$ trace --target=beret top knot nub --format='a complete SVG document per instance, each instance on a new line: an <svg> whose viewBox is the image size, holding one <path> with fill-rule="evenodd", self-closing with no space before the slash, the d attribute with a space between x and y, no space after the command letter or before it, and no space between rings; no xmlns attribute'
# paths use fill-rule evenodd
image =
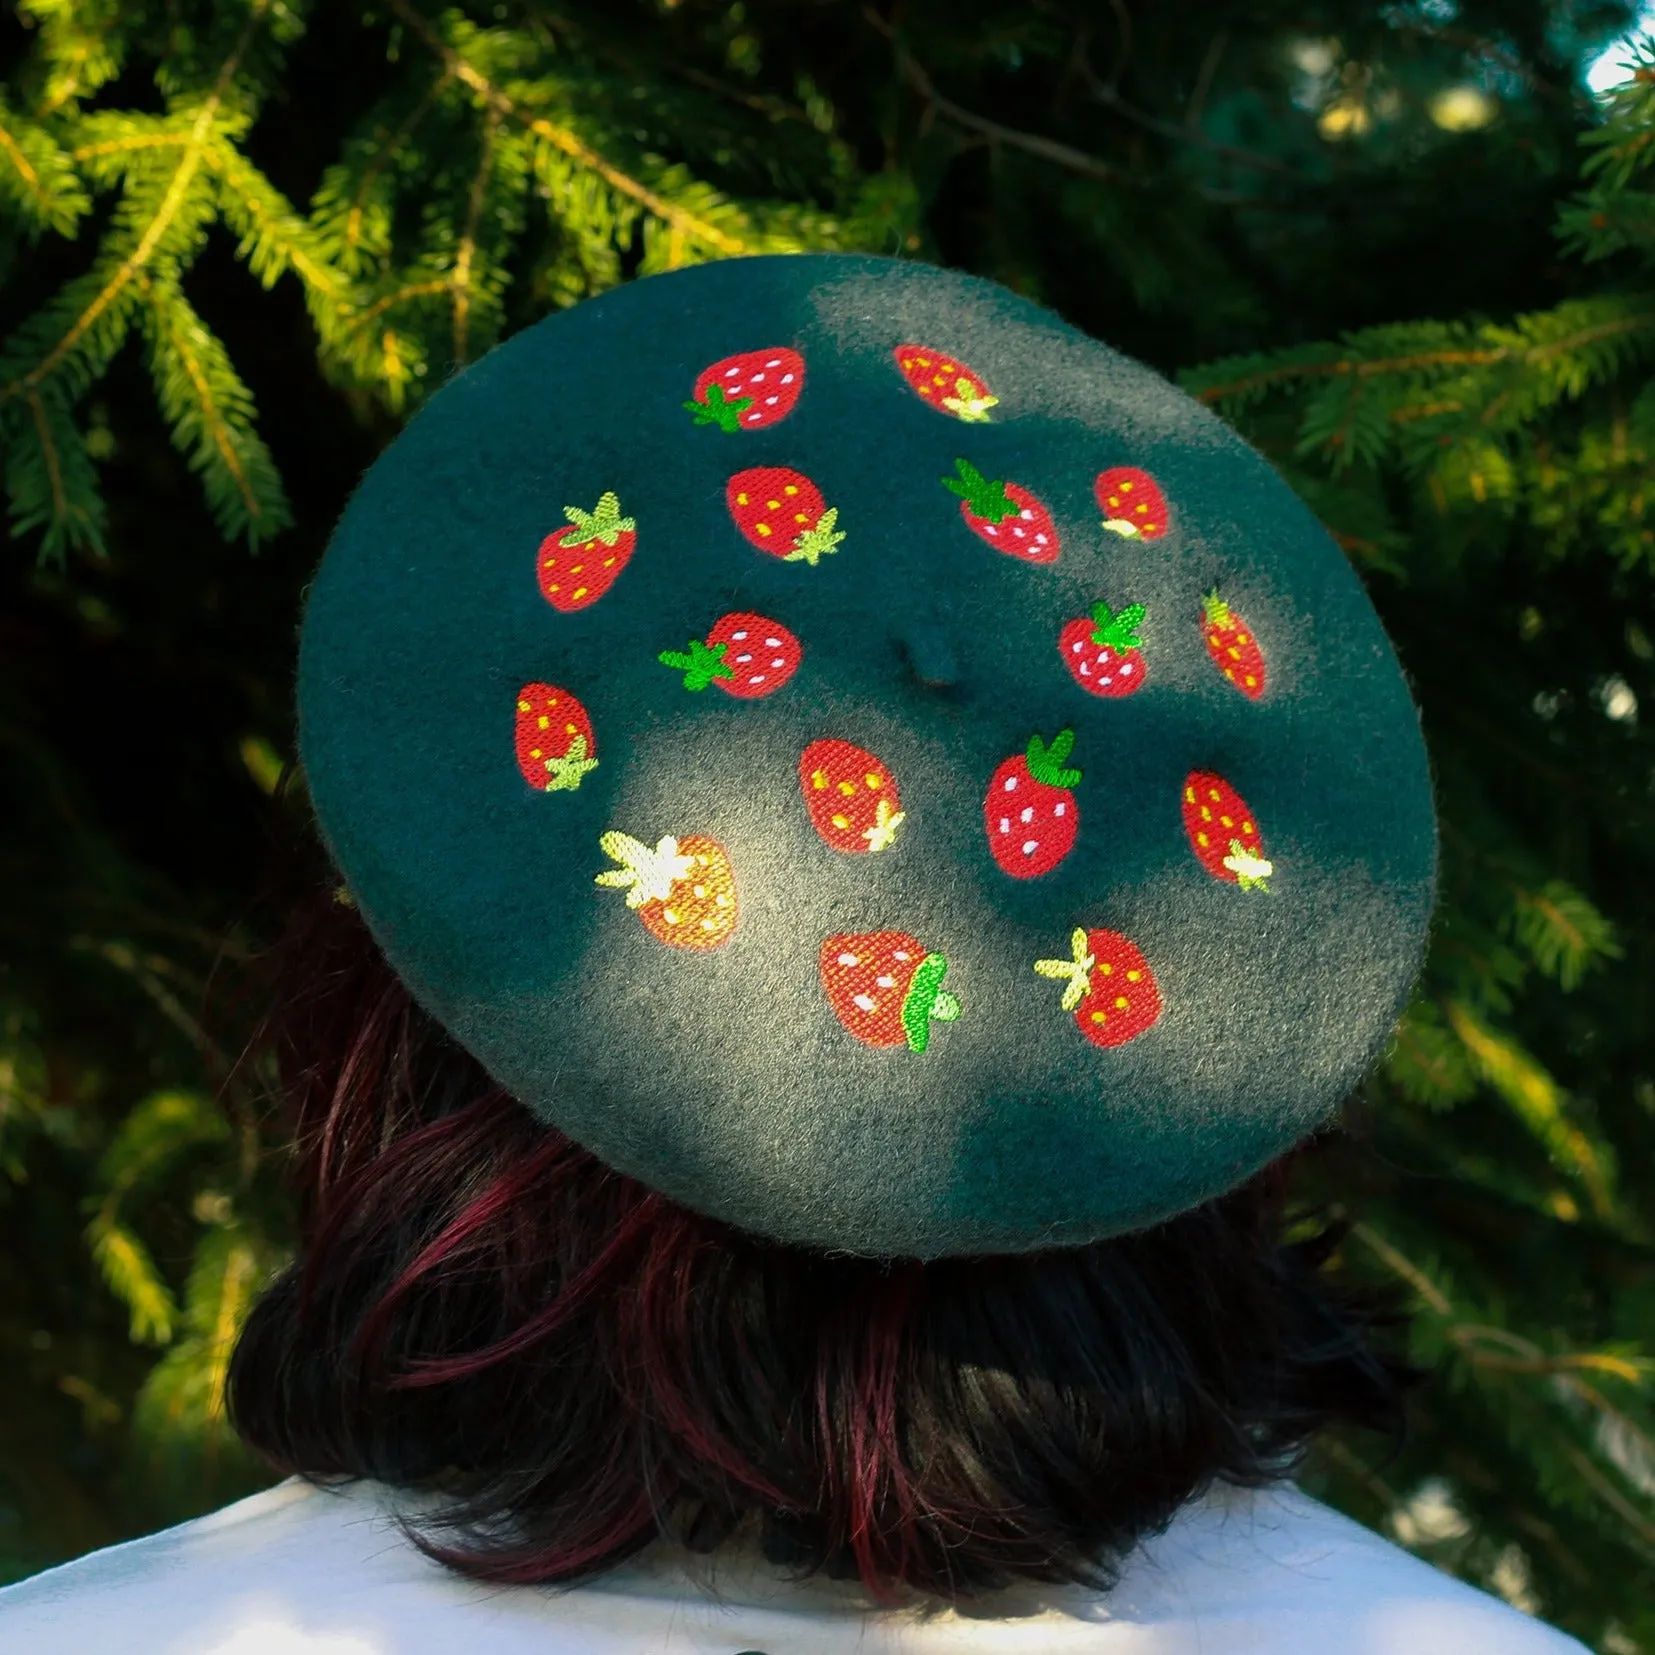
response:
<svg viewBox="0 0 1655 1655"><path fill-rule="evenodd" d="M1231 1188L1327 1119L1383 1047L1418 968L1434 892L1435 826L1419 721L1380 622L1338 548L1270 467L1212 415L1161 379L994 284L899 260L827 255L739 259L638 281L529 328L446 384L371 470L346 511L307 601L299 674L302 755L324 838L378 942L421 1003L538 1117L673 1200L768 1238L867 1255L934 1257L1077 1244L1155 1223Z"/></svg>

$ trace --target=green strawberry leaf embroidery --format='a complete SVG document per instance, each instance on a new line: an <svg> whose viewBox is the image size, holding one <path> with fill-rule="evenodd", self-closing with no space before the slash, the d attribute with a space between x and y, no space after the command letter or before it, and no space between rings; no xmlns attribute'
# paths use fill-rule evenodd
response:
<svg viewBox="0 0 1655 1655"><path fill-rule="evenodd" d="M547 759L546 766L549 778L546 791L577 790L584 776L597 767L597 761L589 756L589 745L585 736L577 735L572 738L565 754L559 758Z"/></svg>
<svg viewBox="0 0 1655 1655"><path fill-rule="evenodd" d="M941 406L963 421L977 423L989 423L988 409L998 405L998 398L986 393L980 396L976 394L976 388L969 379L959 377L956 381L955 395L942 399Z"/></svg>
<svg viewBox="0 0 1655 1655"><path fill-rule="evenodd" d="M1063 982L1065 986L1060 1005L1064 1012L1074 1011L1081 1003L1090 989L1091 974L1097 964L1095 958L1088 948L1088 934L1084 928L1076 928L1071 935L1071 959L1052 958L1037 960L1034 964L1034 971L1041 976Z"/></svg>
<svg viewBox="0 0 1655 1655"><path fill-rule="evenodd" d="M908 1046L914 1052L924 1052L928 1046L932 1021L951 1022L959 1018L962 1010L958 999L941 988L949 964L942 954L931 953L924 958L916 970L904 1000L901 1015Z"/></svg>
<svg viewBox="0 0 1655 1655"><path fill-rule="evenodd" d="M973 516L998 524L1018 514L1019 509L1006 492L1002 481L989 479L967 460L960 458L955 461L958 477L940 479L943 486L964 501Z"/></svg>
<svg viewBox="0 0 1655 1655"><path fill-rule="evenodd" d="M1120 653L1141 647L1143 639L1135 632L1146 616L1145 606L1138 604L1128 605L1118 612L1112 611L1108 605L1100 602L1092 610L1094 629L1091 636L1094 643Z"/></svg>
<svg viewBox="0 0 1655 1655"><path fill-rule="evenodd" d="M564 546L588 546L595 540L611 546L623 535L632 535L638 524L621 515L621 497L611 492L597 497L597 511L584 511L578 506L564 506L563 513L577 530L564 542Z"/></svg>
<svg viewBox="0 0 1655 1655"><path fill-rule="evenodd" d="M710 647L702 640L690 640L687 653L666 650L658 655L659 663L684 673L684 687L693 692L702 691L717 679L733 679L736 673L724 662L728 644L721 642Z"/></svg>
<svg viewBox="0 0 1655 1655"><path fill-rule="evenodd" d="M1048 745L1039 735L1031 736L1025 755L1028 769L1035 780L1049 786L1066 789L1075 786L1082 778L1082 772L1065 764L1073 749L1075 741L1074 730L1067 729L1058 733Z"/></svg>
<svg viewBox="0 0 1655 1655"><path fill-rule="evenodd" d="M621 865L596 875L595 883L599 886L623 890L628 908L638 908L651 901L664 902L670 900L674 886L689 875L694 865L694 858L680 853L677 837L663 836L653 849L629 835L611 829L600 836L599 843L605 854Z"/></svg>
<svg viewBox="0 0 1655 1655"><path fill-rule="evenodd" d="M565 507L563 512L578 532L561 544L571 547L600 542L606 546L613 546L622 534L635 532L637 523L632 519L621 516L618 495L606 491L600 498L594 511L590 513L576 507Z"/></svg>
<svg viewBox="0 0 1655 1655"><path fill-rule="evenodd" d="M739 415L751 408L753 399L749 397L738 397L732 400L726 398L723 387L715 382L707 387L703 400L686 401L681 405L693 414L696 426L716 425L725 432L734 433L739 430Z"/></svg>
<svg viewBox="0 0 1655 1655"><path fill-rule="evenodd" d="M844 533L836 530L838 508L828 508L814 526L801 532L793 542L792 548L782 561L804 561L814 568L822 556L835 552L838 546L846 537Z"/></svg>
<svg viewBox="0 0 1655 1655"><path fill-rule="evenodd" d="M1235 875L1240 889L1244 891L1257 890L1269 894L1268 880L1274 873L1273 863L1267 859L1253 855L1238 840L1231 840L1229 847L1230 854L1223 859L1223 866Z"/></svg>
<svg viewBox="0 0 1655 1655"><path fill-rule="evenodd" d="M1228 631L1232 625L1232 612L1227 604L1215 589L1204 596L1202 602L1207 623L1221 631Z"/></svg>
<svg viewBox="0 0 1655 1655"><path fill-rule="evenodd" d="M889 801L883 798L878 801L874 825L863 832L862 837L867 844L869 853L875 853L888 849L893 845L906 818L906 812L892 812Z"/></svg>

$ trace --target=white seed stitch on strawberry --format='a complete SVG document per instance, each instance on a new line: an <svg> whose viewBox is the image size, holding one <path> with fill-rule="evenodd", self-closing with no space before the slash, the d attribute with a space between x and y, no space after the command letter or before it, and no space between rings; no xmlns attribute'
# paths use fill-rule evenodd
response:
<svg viewBox="0 0 1655 1655"><path fill-rule="evenodd" d="M1117 678L1126 679L1133 675L1134 663L1129 660L1120 661L1113 673L1094 672L1092 660L1086 658L1089 652L1085 641L1078 641L1071 646L1071 652L1076 658L1076 671L1082 679L1093 679L1104 685L1113 684Z"/></svg>
<svg viewBox="0 0 1655 1655"><path fill-rule="evenodd" d="M728 658L729 664L742 671L742 682L751 689L756 690L768 680L772 673L782 671L789 666L789 655L784 640L774 635L766 635L758 646L766 657L761 663L753 648L741 648L752 636L750 629L742 628L731 632L730 642L738 647L737 652ZM762 666L762 670L753 671L754 666Z"/></svg>
<svg viewBox="0 0 1655 1655"><path fill-rule="evenodd" d="M727 433L770 425L786 417L798 400L803 385L804 361L796 352L779 349L772 351L746 352L710 366L696 381L692 399L682 405L695 416L697 425L718 427Z"/></svg>
<svg viewBox="0 0 1655 1655"><path fill-rule="evenodd" d="M1067 763L1074 744L1074 731L1064 729L1048 743L1038 735L1031 738L1023 753L1007 759L995 771L984 799L984 820L991 853L1001 870L1017 878L1036 878L1057 866L1074 846L1079 826L1079 811L1071 788L1081 780L1081 772Z"/></svg>
<svg viewBox="0 0 1655 1655"><path fill-rule="evenodd" d="M989 538L998 540L1004 531L1006 538L1019 543L1031 545L1039 550L1044 550L1050 543L1048 535L1037 530L1032 533L1028 525L1033 522L1034 514L1024 509L1015 520L1004 526L993 523L983 523L980 531Z"/></svg>
<svg viewBox="0 0 1655 1655"><path fill-rule="evenodd" d="M1002 553L1033 563L1049 563L1061 553L1056 527L1049 508L1026 489L1015 483L991 479L965 458L956 459L956 476L939 479L947 490L959 498L962 518L973 533Z"/></svg>

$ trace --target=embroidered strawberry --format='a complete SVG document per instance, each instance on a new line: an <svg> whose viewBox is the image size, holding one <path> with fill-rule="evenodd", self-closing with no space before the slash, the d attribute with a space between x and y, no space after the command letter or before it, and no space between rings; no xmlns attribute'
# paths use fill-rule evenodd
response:
<svg viewBox="0 0 1655 1655"><path fill-rule="evenodd" d="M1208 653L1227 679L1245 696L1256 701L1264 692L1266 681L1266 662L1249 625L1214 590L1203 598L1203 630Z"/></svg>
<svg viewBox="0 0 1655 1655"><path fill-rule="evenodd" d="M956 997L942 988L948 962L940 953L928 952L914 936L895 930L830 936L821 946L818 966L826 999L847 1031L862 1042L879 1048L906 1045L914 1052L924 1052L929 1044L932 1022L953 1022L962 1010Z"/></svg>
<svg viewBox="0 0 1655 1655"><path fill-rule="evenodd" d="M1019 484L987 479L974 465L962 458L955 461L957 476L941 479L943 486L961 499L961 514L969 529L997 550L1033 563L1050 563L1058 558L1061 548L1055 524L1047 507Z"/></svg>
<svg viewBox="0 0 1655 1655"><path fill-rule="evenodd" d="M904 821L896 783L888 768L873 754L839 738L814 741L805 748L799 760L800 787L812 821L821 838L835 850L853 854L879 852L892 846Z"/></svg>
<svg viewBox="0 0 1655 1655"><path fill-rule="evenodd" d="M608 591L631 557L637 541L635 520L621 515L618 497L612 492L604 492L592 513L573 506L563 508L569 524L546 537L539 549L537 569L541 593L559 611L572 612L596 602Z"/></svg>
<svg viewBox="0 0 1655 1655"><path fill-rule="evenodd" d="M731 612L718 619L705 641L691 639L686 652L664 651L657 658L662 664L684 673L684 688L697 693L711 684L738 698L760 698L784 687L802 661L802 645L788 629L765 617L749 612Z"/></svg>
<svg viewBox="0 0 1655 1655"><path fill-rule="evenodd" d="M1145 471L1132 467L1114 467L1103 471L1094 481L1094 491L1104 514L1103 528L1128 538L1157 539L1166 533L1168 526L1168 509L1163 491Z"/></svg>
<svg viewBox="0 0 1655 1655"><path fill-rule="evenodd" d="M778 466L746 469L729 478L726 490L727 506L739 531L757 548L788 561L803 561L814 567L821 556L834 552L846 536L837 530L837 508L828 508L819 488L801 472Z"/></svg>
<svg viewBox="0 0 1655 1655"><path fill-rule="evenodd" d="M1229 782L1214 773L1196 771L1187 776L1183 792L1183 822L1196 857L1213 878L1237 884L1244 890L1268 891L1268 881L1274 871L1272 862L1264 858L1261 838L1249 808Z"/></svg>
<svg viewBox="0 0 1655 1655"><path fill-rule="evenodd" d="M783 346L730 356L705 369L695 381L691 400L683 404L698 425L715 425L729 433L772 425L785 418L796 404L803 387L805 366L802 356Z"/></svg>
<svg viewBox="0 0 1655 1655"><path fill-rule="evenodd" d="M515 747L518 766L529 786L545 791L576 790L584 776L597 766L597 747L590 717L577 698L568 692L546 683L532 682L521 686L516 703Z"/></svg>
<svg viewBox="0 0 1655 1655"><path fill-rule="evenodd" d="M714 949L728 941L738 925L739 911L733 869L727 852L716 840L700 835L661 838L653 849L629 835L611 830L600 836L600 846L619 866L596 875L598 886L625 890L627 903L650 932L668 946L696 950Z"/></svg>
<svg viewBox="0 0 1655 1655"><path fill-rule="evenodd" d="M1144 683L1145 665L1137 629L1147 615L1144 605L1129 604L1117 612L1101 601L1094 607L1089 617L1078 617L1065 625L1058 642L1061 657L1079 686L1097 696L1114 698L1134 693Z"/></svg>
<svg viewBox="0 0 1655 1655"><path fill-rule="evenodd" d="M1076 1024L1090 1042L1104 1048L1122 1045L1147 1031L1157 1021L1161 1010L1160 994L1151 969L1139 948L1125 936L1109 930L1077 928L1071 935L1071 958L1037 960L1033 968L1038 974L1065 982L1060 1009L1074 1013Z"/></svg>
<svg viewBox="0 0 1655 1655"><path fill-rule="evenodd" d="M999 404L981 377L950 356L924 346L911 344L896 347L893 356L909 385L919 396L941 410L965 422L988 423L988 409Z"/></svg>
<svg viewBox="0 0 1655 1655"><path fill-rule="evenodd" d="M1008 758L995 770L984 800L985 825L991 851L1001 870L1017 878L1033 878L1052 871L1074 847L1080 819L1072 788L1081 780L1081 772L1065 765L1074 746L1074 731L1064 729L1048 745L1037 734L1031 738L1024 754Z"/></svg>

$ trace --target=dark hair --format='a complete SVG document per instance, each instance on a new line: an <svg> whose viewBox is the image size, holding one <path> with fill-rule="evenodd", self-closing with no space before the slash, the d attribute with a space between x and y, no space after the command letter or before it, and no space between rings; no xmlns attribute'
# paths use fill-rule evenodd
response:
<svg viewBox="0 0 1655 1655"><path fill-rule="evenodd" d="M471 1575L498 1582L569 1582L616 1564L663 1532L705 1549L746 1527L777 1561L857 1574L881 1596L906 1587L955 1598L1019 1578L1105 1584L1128 1549L1214 1480L1257 1486L1284 1475L1315 1431L1335 1421L1398 1429L1406 1371L1368 1348L1375 1312L1325 1279L1331 1234L1287 1242L1282 1170L1152 1230L1066 1251L924 1263L823 1255L765 1242L673 1205L535 1121L415 1005L350 907L331 902L299 928L266 1036L292 1113L301 1214L300 1256L254 1309L230 1368L231 1413L243 1438L277 1470L319 1478L372 1478L441 1496L414 1536L430 1553Z"/></svg>

